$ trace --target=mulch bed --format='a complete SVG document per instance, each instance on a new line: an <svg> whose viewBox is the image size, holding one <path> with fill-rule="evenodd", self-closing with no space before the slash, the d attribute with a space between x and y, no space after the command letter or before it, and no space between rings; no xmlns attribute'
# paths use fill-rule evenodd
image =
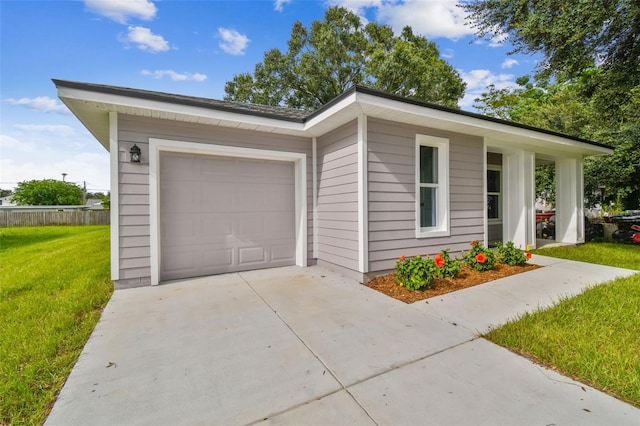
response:
<svg viewBox="0 0 640 426"><path fill-rule="evenodd" d="M391 274L375 278L367 283L366 285L371 288L396 299L407 303L411 303L444 294L474 286L505 277L536 269L542 267L539 265L527 264L520 266L510 266L502 264L497 264L493 270L482 272L469 269L466 265L463 265L457 277L452 279L436 279L433 289L420 290L412 292L401 286L396 281L395 274Z"/></svg>

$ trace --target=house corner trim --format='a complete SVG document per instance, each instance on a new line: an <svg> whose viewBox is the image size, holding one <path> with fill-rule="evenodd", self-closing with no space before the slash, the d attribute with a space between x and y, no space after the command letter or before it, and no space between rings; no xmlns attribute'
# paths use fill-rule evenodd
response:
<svg viewBox="0 0 640 426"><path fill-rule="evenodd" d="M109 142L110 164L110 249L111 271L111 280L116 281L120 280L119 233L119 171L118 122L118 112L109 112Z"/></svg>
<svg viewBox="0 0 640 426"><path fill-rule="evenodd" d="M369 272L368 249L368 155L367 130L367 115L359 115L357 120L358 132L357 150L358 156L358 226L359 272L365 273Z"/></svg>

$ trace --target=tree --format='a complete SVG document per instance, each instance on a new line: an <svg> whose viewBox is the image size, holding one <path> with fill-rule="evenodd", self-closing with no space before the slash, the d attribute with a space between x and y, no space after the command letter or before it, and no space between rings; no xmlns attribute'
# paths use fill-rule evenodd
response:
<svg viewBox="0 0 640 426"><path fill-rule="evenodd" d="M555 82L548 87L536 84L532 90L519 89L510 94L492 90L480 101L486 103L488 111L497 106L496 113L502 114L506 109L518 121L609 144L616 150L612 156L585 160L585 190L588 201L599 200L603 188L607 196L607 201L614 201L622 208L640 208L640 164L638 160L640 116L640 3L636 0L594 1L542 0L468 0L461 6L467 11L478 36L488 38L506 35L515 47L514 52L543 54L544 60L539 67L538 80L549 82L552 77ZM555 96L552 89L558 89L570 97ZM538 92L537 102L529 97L534 91ZM533 114L527 117L521 112L527 109Z"/></svg>
<svg viewBox="0 0 640 426"><path fill-rule="evenodd" d="M14 192L12 199L19 205L82 205L83 192L81 188L74 184L53 179L45 179L39 180L24 181L19 183Z"/></svg>
<svg viewBox="0 0 640 426"><path fill-rule="evenodd" d="M539 70L543 76L555 76L560 82L584 76L585 71L597 69L597 73L591 78L589 92L591 103L600 108L602 118L613 122L624 106L630 102L629 91L640 84L640 2L635 0L586 1L550 0L470 0L461 5L469 14L469 19L479 37L488 38L506 35L515 47L513 52L530 53L542 53L545 59L540 65Z"/></svg>
<svg viewBox="0 0 640 426"><path fill-rule="evenodd" d="M9 196L13 193L12 190L4 189L0 189L0 198Z"/></svg>
<svg viewBox="0 0 640 426"><path fill-rule="evenodd" d="M324 21L313 21L309 30L297 21L293 26L287 52L275 48L265 52L263 62L256 64L253 74L247 73L236 75L225 84L226 100L303 109L314 110L329 102L353 85L361 85L401 96L405 96L449 106L457 106L457 102L463 95L465 85L455 69L441 58L437 46L424 37L415 35L410 27L405 27L399 36L395 36L391 27L373 23L363 24L358 16L343 7L332 7L326 11Z"/></svg>

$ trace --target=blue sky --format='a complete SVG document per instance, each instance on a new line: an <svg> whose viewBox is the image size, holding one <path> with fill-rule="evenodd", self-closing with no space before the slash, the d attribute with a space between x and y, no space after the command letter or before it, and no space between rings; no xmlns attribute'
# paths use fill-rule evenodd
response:
<svg viewBox="0 0 640 426"><path fill-rule="evenodd" d="M405 24L438 44L443 58L453 65L467 83L467 92L460 105L463 109L472 110L473 99L491 83L503 88L513 84L517 77L531 73L535 66L534 57L521 55L508 56L509 42L493 43L475 40L471 27L464 25L463 11L456 7L456 0L336 0L322 1L302 0L216 1L89 0L81 1L22 1L0 0L0 189L12 188L20 181L45 178L62 179L62 173L67 173L67 181L86 183L90 191L109 191L109 155L57 98L52 78L130 87L221 99L224 95L224 83L238 73L251 72L266 50L275 47L285 50L293 23L300 20L307 26L314 20L321 20L327 7L340 4L355 11L366 20L391 25L397 33Z"/></svg>

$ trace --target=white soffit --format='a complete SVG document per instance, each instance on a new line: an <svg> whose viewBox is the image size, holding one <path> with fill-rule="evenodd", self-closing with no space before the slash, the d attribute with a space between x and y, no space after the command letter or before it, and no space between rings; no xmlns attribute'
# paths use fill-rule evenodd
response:
<svg viewBox="0 0 640 426"><path fill-rule="evenodd" d="M611 154L611 149L582 142L560 136L465 115L398 101L364 93L358 93L357 101L365 115L383 119L458 133L479 136L494 142L499 145L527 147L534 151L544 148L567 152L579 153L583 155L596 155Z"/></svg>
<svg viewBox="0 0 640 426"><path fill-rule="evenodd" d="M157 101L80 89L58 86L58 93L59 97L85 125L90 124L96 125L92 117L97 112L115 112L131 115L203 124L279 133L302 136L309 136L304 130L304 123L283 120L238 112L224 111L217 109L178 104L170 102ZM102 142L99 136L89 127L97 138Z"/></svg>

